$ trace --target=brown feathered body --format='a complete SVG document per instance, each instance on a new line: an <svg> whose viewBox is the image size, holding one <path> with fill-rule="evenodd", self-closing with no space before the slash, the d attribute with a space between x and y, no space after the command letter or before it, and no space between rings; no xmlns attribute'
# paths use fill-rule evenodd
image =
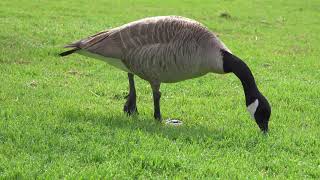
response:
<svg viewBox="0 0 320 180"><path fill-rule="evenodd" d="M221 49L228 51L230 50L211 32L205 27L196 21L182 17L172 16L155 17L147 18L132 22L119 27L104 31L89 37L66 46L76 48L77 53L96 58L101 59L123 70L134 74L150 82L176 82L201 76L209 72L220 73L224 73L222 60Z"/></svg>

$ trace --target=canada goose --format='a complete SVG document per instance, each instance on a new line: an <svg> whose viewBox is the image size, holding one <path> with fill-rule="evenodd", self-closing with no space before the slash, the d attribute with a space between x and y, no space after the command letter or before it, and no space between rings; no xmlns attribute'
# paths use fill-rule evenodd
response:
<svg viewBox="0 0 320 180"><path fill-rule="evenodd" d="M101 32L89 37L65 46L72 49L59 55L64 56L74 53L77 53L102 60L128 73L129 85L129 93L123 110L130 115L137 112L136 99L136 93L134 81L134 74L150 83L153 92L154 108L154 118L161 121L160 104L160 100L161 94L159 90L161 82L168 83L173 83L205 75L210 72L222 74L233 72L240 80L244 90L247 109L255 120L262 132L268 132L268 123L271 112L271 108L267 100L258 89L253 76L247 65L239 58L232 54L230 50L211 32L199 22L187 18L175 16L161 16L147 18L132 22L119 27Z"/></svg>

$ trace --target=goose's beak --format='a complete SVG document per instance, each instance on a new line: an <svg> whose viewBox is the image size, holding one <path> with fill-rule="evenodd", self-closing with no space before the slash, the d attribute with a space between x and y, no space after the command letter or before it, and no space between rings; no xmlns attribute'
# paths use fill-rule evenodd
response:
<svg viewBox="0 0 320 180"><path fill-rule="evenodd" d="M266 135L268 134L268 129L266 130L262 130L262 133Z"/></svg>
<svg viewBox="0 0 320 180"><path fill-rule="evenodd" d="M264 134L267 134L268 132L268 123L263 123L265 124L259 124L258 123L259 127Z"/></svg>

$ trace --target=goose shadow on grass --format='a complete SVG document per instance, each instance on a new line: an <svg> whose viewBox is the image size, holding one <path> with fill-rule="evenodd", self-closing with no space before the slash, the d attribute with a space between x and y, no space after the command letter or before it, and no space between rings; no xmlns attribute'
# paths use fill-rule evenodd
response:
<svg viewBox="0 0 320 180"><path fill-rule="evenodd" d="M115 131L119 129L131 132L136 131L141 131L153 135L157 135L174 141L178 139L185 141L188 143L210 143L222 141L226 139L232 138L236 138L234 133L227 133L222 129L212 129L199 125L191 125L185 124L178 126L166 125L165 122L160 123L154 120L153 118L146 115L144 116L135 115L131 117L127 117L124 113L115 115L96 112L90 112L79 110L67 110L64 114L64 119L70 123L92 122L92 125L109 127Z"/></svg>

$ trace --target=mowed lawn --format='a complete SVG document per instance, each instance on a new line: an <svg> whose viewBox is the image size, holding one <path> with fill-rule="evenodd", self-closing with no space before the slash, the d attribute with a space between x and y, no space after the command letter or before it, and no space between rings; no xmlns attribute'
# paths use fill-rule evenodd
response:
<svg viewBox="0 0 320 180"><path fill-rule="evenodd" d="M127 178L186 178L195 179L208 177L233 178L277 178L281 179L320 178L320 34L320 11L319 0L265 0L228 0L224 1L212 0L193 1L189 0L134 0L127 1L99 0L92 2L81 0L74 1L70 0L58 1L0 0L0 178L97 178L105 177L118 179ZM235 54L245 60L253 72L260 89L270 101L272 108L269 136L262 135L246 110L243 90L240 82L234 74L223 75L209 74L203 77L174 84L161 84L162 95L161 104L163 118L178 118L184 122L183 126L175 127L157 123L153 119L153 105L151 89L148 83L136 77L139 116L127 117L122 111L128 89L127 74L103 62L76 55L61 58L56 55L63 50L63 45L105 29L114 27L140 18L157 15L180 15L198 20L215 32Z"/></svg>

